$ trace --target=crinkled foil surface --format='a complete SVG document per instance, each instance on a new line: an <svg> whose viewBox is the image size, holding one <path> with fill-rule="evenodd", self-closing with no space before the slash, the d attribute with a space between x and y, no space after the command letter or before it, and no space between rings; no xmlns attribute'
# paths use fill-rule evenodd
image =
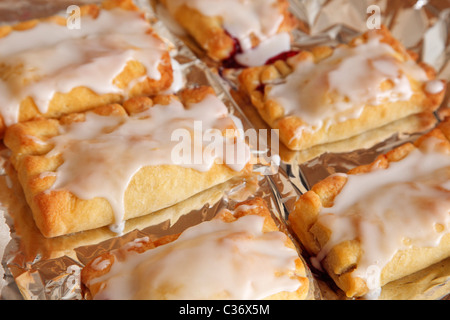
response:
<svg viewBox="0 0 450 320"><path fill-rule="evenodd" d="M36 229L16 181L8 176L8 151L4 149L0 155L5 168L0 177L0 209L4 211L11 229L12 239L6 249L2 262L7 271L7 283L2 292L2 299L56 300L60 299L83 300L79 275L83 265L97 255L131 240L144 236L153 238L172 233L177 233L189 226L211 218L222 208L232 207L238 201L244 200L253 195L261 196L266 200L283 228L289 229L285 222L296 198L316 182L335 172L345 172L358 165L369 163L378 155L433 128L450 106L449 89L442 106L435 116L426 123L413 117L364 134L351 140L352 149L348 151L348 144L334 144L315 148L302 152L291 152L280 145L278 152L282 162L256 166L259 176L248 180L236 179L206 191L179 204L142 218L138 218L127 222L124 236L116 238L108 228L85 232L71 236L48 239L43 238ZM303 22L295 32L295 47L304 48L322 44L333 45L346 42L355 36L382 23L409 49L417 53L421 60L433 66L438 72L438 77L450 81L450 0L291 0L291 12ZM244 128L267 128L244 98L236 92L235 71L219 70L216 65L205 57L193 41L180 30L167 16L156 1L136 0L137 4L148 13L148 17L157 31L173 48L173 57L181 66L187 86L202 84L213 86L233 115L240 119ZM389 284L384 289L379 299L443 299L450 291L450 261L448 260L405 279ZM67 7L101 1L77 0L2 0L0 4L0 23L8 23L46 16L57 13L65 14ZM342 293L335 289L326 278L312 270L310 276L314 284L310 293L310 299L343 299ZM11 223L14 217L18 217L23 225ZM262 148L253 150L255 155L266 152ZM300 244L298 250L302 253Z"/></svg>

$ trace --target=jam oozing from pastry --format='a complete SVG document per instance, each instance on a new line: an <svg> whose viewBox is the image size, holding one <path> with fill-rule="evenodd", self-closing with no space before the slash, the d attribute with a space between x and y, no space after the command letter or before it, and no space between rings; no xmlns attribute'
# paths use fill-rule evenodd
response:
<svg viewBox="0 0 450 320"><path fill-rule="evenodd" d="M249 67L253 67L260 66L265 64L269 61L275 59L281 59L291 51L290 36L288 33L279 33L265 40L257 45L256 47L235 55L234 58L239 64Z"/></svg>
<svg viewBox="0 0 450 320"><path fill-rule="evenodd" d="M262 65L270 58L282 52L290 50L290 34L277 32L284 18L277 7L277 0L177 0L166 1L169 11L175 14L177 10L182 4L197 10L204 15L210 17L220 17L223 29L234 39L235 45L235 49L233 53L226 61L228 67L238 68L244 66L253 66ZM251 38L257 38L259 43L256 47Z"/></svg>
<svg viewBox="0 0 450 320"><path fill-rule="evenodd" d="M121 88L113 82L130 60L139 61L146 68L146 76L159 81L161 75L158 69L162 55L168 49L162 41L151 34L149 24L141 17L140 13L118 9L102 10L95 19L88 15L82 16L79 29L71 29L53 22L40 22L35 27L21 31L14 31L0 39L0 63L2 74L0 81L0 111L7 125L17 123L20 102L27 97L32 97L41 113L46 113L48 104L56 92L67 93L76 87L84 86L99 94L116 93L126 96L130 88Z"/></svg>
<svg viewBox="0 0 450 320"><path fill-rule="evenodd" d="M197 10L207 17L220 17L223 24L223 28L239 41L244 51L253 47L249 36L253 34L261 40L265 39L270 36L275 35L283 19L282 15L278 10L276 6L276 0L182 0L171 0L167 2L167 6L170 12L175 13L179 6L184 5Z"/></svg>
<svg viewBox="0 0 450 320"><path fill-rule="evenodd" d="M241 171L250 160L250 151L243 138L237 134L233 121L228 115L226 106L214 95L208 95L203 101L191 104L186 108L174 97L169 105L154 105L146 111L128 116L103 116L88 112L84 121L61 126L60 134L49 140L49 144L54 144L54 148L48 153L47 157L61 155L64 161L57 169L55 173L43 173L56 175L56 181L49 190L68 190L81 199L103 198L109 201L115 215L115 223L120 226L123 221L125 210L124 204L125 190L135 174L144 166L176 165L204 172L209 170L217 160L236 171Z"/></svg>
<svg viewBox="0 0 450 320"><path fill-rule="evenodd" d="M377 169L368 173L346 175L348 180L341 191L336 197L331 207L322 208L318 221L332 232L329 240L318 255L316 261L321 261L334 246L345 241L357 239L361 247L361 256L352 275L365 279L370 290L377 290L380 286L380 272L399 250L407 249L413 247L433 247L439 244L442 237L450 231L450 190L449 186L450 176L450 155L435 151L435 138L430 138L427 142L428 147L421 149L416 149L401 161L391 163L387 169Z"/></svg>
<svg viewBox="0 0 450 320"><path fill-rule="evenodd" d="M229 36L233 39L234 45L234 49L230 57L222 61L222 68L232 68L236 69L273 63L278 60L282 60L284 61L290 57L299 53L299 51L294 50L290 50L290 36L286 33L282 33L273 37L254 49L244 53L238 40L230 35ZM284 44L279 45L280 39ZM282 38L286 38L283 41Z"/></svg>
<svg viewBox="0 0 450 320"><path fill-rule="evenodd" d="M289 58L294 56L300 53L300 50L288 50L290 51L285 51L271 58L264 63L267 65L269 65L274 63L279 60L285 61Z"/></svg>
<svg viewBox="0 0 450 320"><path fill-rule="evenodd" d="M365 106L376 106L384 103L410 100L414 92L410 78L421 83L428 80L426 74L413 60L403 61L392 47L379 41L375 36L365 42L352 47L345 46L336 48L331 56L315 63L312 56L297 63L292 73L288 75L283 83L271 85L267 93L267 99L273 100L279 103L285 109L285 115L294 115L302 119L305 125L298 129L297 135L301 135L304 130L312 132L322 127L327 127L332 124L359 117Z"/></svg>
<svg viewBox="0 0 450 320"><path fill-rule="evenodd" d="M262 233L264 218L256 215L249 215L228 223L216 218L185 230L177 240L139 254L129 251L123 260L115 260L108 273L92 280L89 285L102 282L102 290L93 298L98 300L165 299L192 299L196 300L209 299L261 299L282 291L293 292L301 286L295 273L295 261L298 257L296 250L285 246L286 234L277 231ZM102 265L102 261L97 261L97 265Z"/></svg>

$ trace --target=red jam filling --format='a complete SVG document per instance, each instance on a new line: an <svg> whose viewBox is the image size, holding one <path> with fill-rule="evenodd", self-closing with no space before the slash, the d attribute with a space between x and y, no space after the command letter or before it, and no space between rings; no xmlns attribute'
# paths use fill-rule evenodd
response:
<svg viewBox="0 0 450 320"><path fill-rule="evenodd" d="M285 61L289 58L296 55L301 51L299 50L289 50L291 51L286 51L279 54L271 58L266 61L265 65L269 65L274 63L279 60L281 60Z"/></svg>
<svg viewBox="0 0 450 320"><path fill-rule="evenodd" d="M226 34L233 40L233 44L234 46L233 50L228 58L222 61L222 65L224 68L231 69L237 69L244 68L246 67L242 65L236 61L235 56L238 54L243 53L243 52L242 48L238 39L234 37L226 31Z"/></svg>
<svg viewBox="0 0 450 320"><path fill-rule="evenodd" d="M223 60L222 63L223 68L228 69L241 69L247 67L247 66L241 64L235 59L236 55L243 53L242 48L238 39L234 37L227 32L226 32L229 37L233 40L234 47L232 52L228 58ZM279 54L271 58L266 61L265 65L273 64L276 60L284 60L284 61L300 52L299 50L289 50L291 51L286 51Z"/></svg>

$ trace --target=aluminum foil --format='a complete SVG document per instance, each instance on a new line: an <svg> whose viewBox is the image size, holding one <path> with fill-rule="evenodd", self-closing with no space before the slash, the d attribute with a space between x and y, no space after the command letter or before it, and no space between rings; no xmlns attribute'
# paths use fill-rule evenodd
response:
<svg viewBox="0 0 450 320"><path fill-rule="evenodd" d="M433 128L450 107L449 92L439 112L425 122L412 117L353 138L352 149L348 150L348 144L334 144L318 147L302 152L292 152L280 145L278 152L282 162L256 166L255 171L262 173L253 180L233 180L156 214L127 222L126 233L123 237L115 237L107 228L55 239L44 239L29 220L22 226L14 226L9 219L12 237L2 261L8 272L8 284L2 291L2 299L83 299L79 277L80 270L86 262L105 251L119 246L128 241L144 235L152 238L171 233L179 232L189 226L211 218L222 208L232 207L234 203L254 195L261 196L267 201L282 227L289 231L286 220L297 197L309 189L314 183L335 172L344 172L358 165L369 163L378 155ZM321 44L334 45L345 42L379 23L385 24L400 41L419 55L420 59L435 67L439 76L450 82L450 0L423 1L383 0L291 0L291 11L302 23L294 33L294 47L305 48ZM236 91L236 70L225 70L209 59L188 35L168 17L164 10L156 1L138 0L137 4L146 11L149 19L157 31L173 48L173 57L181 66L187 85L207 84L213 86L233 115L240 119L244 128L268 129L245 98ZM450 293L449 274L449 260L436 267L424 271L407 280L419 284L413 288L407 287L401 282L390 284L392 292L397 292L397 297L408 299L415 298L438 299ZM68 5L101 2L97 1L66 1L24 0L26 1L0 1L0 22L6 23L34 18L65 11ZM342 293L330 284L327 278L313 270L314 278L310 274L313 283L310 299L343 299ZM3 196L1 209L9 216L20 216L20 220L30 219L29 209L20 201L6 202L7 196ZM7 175L8 165L6 161L6 171L0 178L1 194L21 197L20 190L16 182ZM263 154L268 150L264 147L252 148L255 155ZM19 237L17 228L28 236ZM3 151L2 159L7 160L7 151ZM297 243L299 252L303 253L301 245Z"/></svg>

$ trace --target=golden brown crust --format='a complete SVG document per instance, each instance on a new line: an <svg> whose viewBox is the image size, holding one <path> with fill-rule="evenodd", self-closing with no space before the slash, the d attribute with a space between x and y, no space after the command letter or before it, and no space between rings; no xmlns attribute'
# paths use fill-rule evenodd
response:
<svg viewBox="0 0 450 320"><path fill-rule="evenodd" d="M56 92L49 103L47 112L41 113L32 97L27 97L20 102L18 121L21 122L33 119L41 116L49 118L53 118L74 112L82 112L88 110L107 104L121 102L124 100L124 95L117 93L111 93L99 94L86 87L81 86L73 88L68 93ZM129 97L144 95L152 95L157 94L169 88L173 81L173 73L169 51L162 53L161 61L158 67L161 77L157 80L147 77L142 81L133 85L130 89ZM86 5L80 7L80 15L97 18L101 10L109 10L117 8L132 11L139 11L139 8L134 4L132 0L106 0L100 5ZM135 79L139 79L146 74L144 65L138 61L129 61L122 71L112 81L119 89L127 88ZM6 37L12 33L30 29L41 23L46 22L54 23L62 25L66 25L66 19L59 16L50 17L22 22L11 26L4 26L0 27L0 37ZM5 125L3 119L0 119L0 137L4 135ZM157 34L154 33L149 25L148 33L155 37L158 41L162 41ZM1 71L4 67L7 71L7 66L0 66ZM144 13L141 18L144 19Z"/></svg>
<svg viewBox="0 0 450 320"><path fill-rule="evenodd" d="M433 112L440 106L445 94L445 90L435 94L431 94L426 91L423 84L413 79L409 79L414 93L409 101L399 101L391 103L385 103L376 107L365 106L359 118L348 120L320 128L311 132L303 131L300 135L296 133L299 128L306 124L300 117L293 115L285 115L284 107L267 96L272 86L290 74L299 62L311 59L316 64L330 56L333 52L333 48L320 46L308 51L303 51L285 61L280 60L272 64L258 67L244 69L239 76L239 82L242 90L250 99L262 118L274 129L279 129L280 140L291 150L303 150L314 146L346 139L372 129L377 128L410 115L425 112ZM404 48L401 43L390 34L387 28L383 28L366 33L350 42L348 46L356 46L363 41L367 41L369 34L375 33L380 37L380 41L389 45L398 53L398 58L403 61L415 59ZM435 78L435 71L430 67L421 62L420 65L430 80Z"/></svg>
<svg viewBox="0 0 450 320"><path fill-rule="evenodd" d="M81 276L81 280L86 298L91 300L98 293L103 283L101 282L92 281L108 274L112 266L116 260L121 261L127 258L126 252L133 251L140 253L147 251L174 241L178 238L180 234L175 234L162 237L151 242L150 240L143 242L138 246L125 246L119 249L107 252L93 259L82 269ZM220 219L225 222L230 223L237 220L242 217L250 215L256 215L264 217L263 232L267 232L280 231L277 226L264 200L258 197L237 204L234 212L227 210L223 210L213 219ZM269 300L276 300L307 299L311 284L310 285L305 266L299 256L295 263L295 270L293 276L299 283L299 289L293 292L280 292L265 298ZM108 261L106 268L99 270L94 266L105 261ZM291 240L287 237L286 246L290 248L295 248ZM238 209L240 206L244 210Z"/></svg>
<svg viewBox="0 0 450 320"><path fill-rule="evenodd" d="M227 59L234 53L236 44L234 39L230 35L224 28L220 17L213 17L205 16L197 10L183 4L178 8L174 14L175 20L192 36L202 49L206 51L207 55L214 60L219 61ZM298 22L288 10L289 4L287 0L277 0L276 8L283 16L283 20L277 32L290 32L296 27ZM252 36L252 46L256 46L260 41L256 36ZM166 7L171 0L160 0Z"/></svg>
<svg viewBox="0 0 450 320"><path fill-rule="evenodd" d="M322 208L332 207L336 196L340 193L347 181L347 177L343 175L331 175L313 186L311 190L302 195L297 201L294 208L289 217L289 223L292 229L306 249L311 255L316 256L326 244L330 238L332 231L320 223L318 218ZM332 248L321 263L323 268L344 292L349 297L356 297L365 295L369 290L364 280L351 274L352 270L357 266L362 253L358 240L350 240L341 243ZM450 234L445 234L438 246L427 248L414 248L398 251L392 259L383 269L381 275L381 285L401 278L445 259L450 254ZM359 166L349 171L349 175L363 174L388 168L390 163L400 161L410 154L413 150L427 147L424 141L430 137L439 139L435 150L449 155L450 150L449 132L450 124L450 117L433 130L417 139L415 143L406 143L384 154L378 156L376 160L369 164Z"/></svg>
<svg viewBox="0 0 450 320"><path fill-rule="evenodd" d="M16 170L27 201L32 210L35 221L44 236L51 237L96 228L114 223L114 216L112 208L106 199L98 198L87 200L80 199L70 192L62 190L46 192L55 182L56 177L51 175L40 175L45 172L54 172L63 162L62 155L50 157L45 156L54 147L46 142L51 138L58 135L60 125L73 121L84 121L84 113L67 115L59 120L53 119L40 119L16 124L8 128L5 135L4 142L12 152L11 161ZM202 172L192 169L174 165L164 165L144 167L134 176L129 184L125 194L125 220L144 215L180 202L201 191L225 181L234 176L251 172L251 164L249 163L242 172L235 172L227 166L222 164L215 164L208 172ZM128 116L125 110L120 104L111 104L92 110L102 116L119 115ZM186 89L181 95L185 97L184 104L189 104L188 100L214 92L211 88ZM126 104L128 110L137 110L143 108L142 99L131 99ZM150 100L161 102L166 100L163 96L158 96ZM147 107L151 107L153 102L147 103Z"/></svg>

